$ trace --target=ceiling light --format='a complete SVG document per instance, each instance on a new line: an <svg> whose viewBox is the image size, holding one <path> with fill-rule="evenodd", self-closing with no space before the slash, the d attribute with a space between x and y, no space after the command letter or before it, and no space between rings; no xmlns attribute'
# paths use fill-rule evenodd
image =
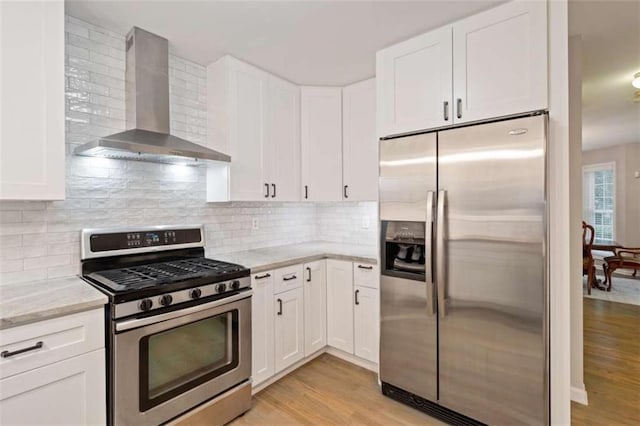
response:
<svg viewBox="0 0 640 426"><path fill-rule="evenodd" d="M640 89L640 72L638 72L634 74L634 78L632 81L632 86L638 89Z"/></svg>

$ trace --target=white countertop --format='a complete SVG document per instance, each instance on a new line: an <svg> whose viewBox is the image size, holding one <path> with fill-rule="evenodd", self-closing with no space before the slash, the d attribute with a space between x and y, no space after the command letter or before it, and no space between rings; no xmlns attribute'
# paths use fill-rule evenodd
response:
<svg viewBox="0 0 640 426"><path fill-rule="evenodd" d="M32 282L0 285L0 329L10 328L24 324L97 308L105 305L108 301L108 297L87 283L77 276Z"/></svg>
<svg viewBox="0 0 640 426"><path fill-rule="evenodd" d="M258 272L326 258L371 263L377 263L377 250L375 246L344 243L337 243L316 241L302 243L221 254L210 256L218 260L239 264L251 269L252 273Z"/></svg>

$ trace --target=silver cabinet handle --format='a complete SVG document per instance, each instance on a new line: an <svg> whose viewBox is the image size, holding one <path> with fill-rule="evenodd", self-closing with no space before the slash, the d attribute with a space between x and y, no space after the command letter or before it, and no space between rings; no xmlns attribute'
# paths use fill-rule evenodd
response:
<svg viewBox="0 0 640 426"><path fill-rule="evenodd" d="M279 299L278 297L277 301L279 305L279 312L278 310L277 315L281 315L283 314L282 307L282 299Z"/></svg>
<svg viewBox="0 0 640 426"><path fill-rule="evenodd" d="M308 273L308 277L306 281L309 282L311 282L312 278L311 277L311 269L312 268L308 267L306 269Z"/></svg>
<svg viewBox="0 0 640 426"><path fill-rule="evenodd" d="M446 190L440 190L438 194L437 207L436 232L436 272L435 276L437 284L437 290L438 308L440 315L442 318L446 316L445 307L446 302L445 293L446 282L445 269L445 251L444 237L445 221L446 199Z"/></svg>
<svg viewBox="0 0 640 426"><path fill-rule="evenodd" d="M269 198L269 185L270 184L266 183L264 185L266 189L266 194L264 196L265 198Z"/></svg>
<svg viewBox="0 0 640 426"><path fill-rule="evenodd" d="M427 191L426 210L425 237L425 246L424 250L425 262L425 273L428 309L428 314L433 315L435 314L433 295L433 252L432 248L433 230L433 225L434 191Z"/></svg>
<svg viewBox="0 0 640 426"><path fill-rule="evenodd" d="M355 305L359 305L360 304L358 299L358 295L360 291L358 288L356 291L355 289Z"/></svg>
<svg viewBox="0 0 640 426"><path fill-rule="evenodd" d="M449 107L449 103L448 101L444 101L443 104L443 108L444 120L447 121L449 120L449 113L448 109Z"/></svg>
<svg viewBox="0 0 640 426"><path fill-rule="evenodd" d="M272 183L273 193L271 196L271 198L275 198L276 196L276 184Z"/></svg>
<svg viewBox="0 0 640 426"><path fill-rule="evenodd" d="M43 341L39 341L32 346L12 351L5 350L0 353L0 357L5 358L9 358L9 357L28 352L43 348Z"/></svg>
<svg viewBox="0 0 640 426"><path fill-rule="evenodd" d="M457 98L456 103L457 113L457 117L458 119L462 118L462 100L461 98Z"/></svg>

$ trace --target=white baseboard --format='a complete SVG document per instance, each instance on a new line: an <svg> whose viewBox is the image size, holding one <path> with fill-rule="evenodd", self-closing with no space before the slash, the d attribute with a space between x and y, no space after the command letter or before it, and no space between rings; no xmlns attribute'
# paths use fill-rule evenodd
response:
<svg viewBox="0 0 640 426"><path fill-rule="evenodd" d="M588 405L588 397L587 392L584 386L581 388L573 386L571 386L571 400L584 405Z"/></svg>
<svg viewBox="0 0 640 426"><path fill-rule="evenodd" d="M328 353L341 359L374 372L378 375L378 364L365 360L332 347L326 346L325 347L297 362L289 367L266 380L258 384L254 384L252 391L252 395L254 395L270 385L274 383L310 361L325 353Z"/></svg>
<svg viewBox="0 0 640 426"><path fill-rule="evenodd" d="M351 363L369 370L377 374L378 372L378 364L372 362L355 356L351 354L347 353L335 348L327 346L325 349L325 352L336 357Z"/></svg>

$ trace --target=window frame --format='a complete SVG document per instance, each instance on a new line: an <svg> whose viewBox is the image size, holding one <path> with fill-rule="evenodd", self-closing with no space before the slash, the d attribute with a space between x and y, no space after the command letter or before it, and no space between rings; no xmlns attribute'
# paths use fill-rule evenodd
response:
<svg viewBox="0 0 640 426"><path fill-rule="evenodd" d="M612 206L611 213L612 211L612 240L616 241L617 227L617 202L616 198L617 184L617 177L616 164L615 160L610 162L605 162L586 165L582 166L583 192L583 202L582 200L583 218L585 215L585 204L588 199L595 201L595 195L587 197L586 190L586 178L587 174L597 172L611 170L613 175ZM594 223L589 223L596 228L595 218L591 217L592 218L585 218L584 221L594 219ZM591 211L595 214L595 205L590 206Z"/></svg>

